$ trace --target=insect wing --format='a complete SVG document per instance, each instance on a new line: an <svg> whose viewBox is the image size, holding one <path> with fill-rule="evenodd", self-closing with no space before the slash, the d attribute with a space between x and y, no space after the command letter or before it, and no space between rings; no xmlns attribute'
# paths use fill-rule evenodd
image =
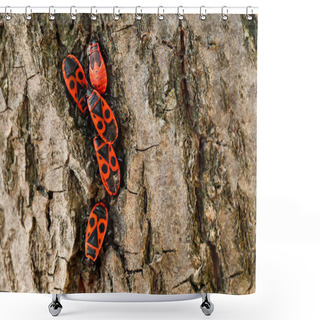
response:
<svg viewBox="0 0 320 320"><path fill-rule="evenodd" d="M87 109L87 105L85 97L88 86L85 75L84 71L80 63L76 57L72 55L68 55L63 61L62 65L62 69L64 80L70 94L78 106L81 112L84 113Z"/></svg>
<svg viewBox="0 0 320 320"><path fill-rule="evenodd" d="M88 107L91 115L92 120L99 135L104 141L110 144L114 143L118 135L118 126L114 115L111 109L107 103L102 97L97 90L92 90L91 94L87 100Z"/></svg>
<svg viewBox="0 0 320 320"><path fill-rule="evenodd" d="M99 137L94 137L94 145L96 152L99 168L101 178L104 186L107 192L111 195L116 195L119 189L120 185L120 169L118 161L112 145L105 142Z"/></svg>
<svg viewBox="0 0 320 320"><path fill-rule="evenodd" d="M98 255L104 239L106 233L108 221L108 211L103 203L97 203L91 211L88 221L86 233L85 253L86 257L94 261L97 259Z"/></svg>

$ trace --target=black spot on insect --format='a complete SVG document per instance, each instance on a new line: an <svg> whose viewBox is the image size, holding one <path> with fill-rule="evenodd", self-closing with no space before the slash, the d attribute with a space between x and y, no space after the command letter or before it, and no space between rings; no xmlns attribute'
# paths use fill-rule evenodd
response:
<svg viewBox="0 0 320 320"><path fill-rule="evenodd" d="M100 224L99 229L100 233L103 233L105 229L105 228L104 224Z"/></svg>
<svg viewBox="0 0 320 320"><path fill-rule="evenodd" d="M95 223L94 217L93 219L92 217L89 221L90 227L93 227Z"/></svg>
<svg viewBox="0 0 320 320"><path fill-rule="evenodd" d="M108 167L104 164L102 167L102 171L105 175L108 171Z"/></svg>
<svg viewBox="0 0 320 320"><path fill-rule="evenodd" d="M70 83L70 88L73 90L75 86L75 84L73 80L71 80Z"/></svg>
<svg viewBox="0 0 320 320"><path fill-rule="evenodd" d="M97 126L100 131L103 127L103 125L101 121L99 121L97 125Z"/></svg>
<svg viewBox="0 0 320 320"><path fill-rule="evenodd" d="M111 158L111 162L112 166L115 166L116 162L115 157L112 156Z"/></svg>
<svg viewBox="0 0 320 320"><path fill-rule="evenodd" d="M78 73L78 77L81 81L82 80L84 76L82 72L80 72Z"/></svg>
<svg viewBox="0 0 320 320"><path fill-rule="evenodd" d="M105 118L108 119L109 119L110 115L110 111L107 109L105 112Z"/></svg>

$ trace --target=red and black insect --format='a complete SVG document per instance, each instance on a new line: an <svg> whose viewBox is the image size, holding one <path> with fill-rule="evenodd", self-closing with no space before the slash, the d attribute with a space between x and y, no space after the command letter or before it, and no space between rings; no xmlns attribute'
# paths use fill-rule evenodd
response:
<svg viewBox="0 0 320 320"><path fill-rule="evenodd" d="M89 64L89 72L92 88L88 85L83 68L77 58L73 55L69 55L63 60L62 69L64 79L68 90L83 114L89 108L91 117L98 134L93 140L98 162L101 179L106 190L111 196L117 194L120 186L120 167L114 150L112 145L118 136L118 126L114 115L111 109L105 100L101 95L105 92L107 85L107 76L105 64L103 60L97 40L93 40L90 45ZM108 222L108 211L104 204L101 202L94 206L90 214L87 226L85 246L85 253L86 257L94 262L97 258L105 236Z"/></svg>
<svg viewBox="0 0 320 320"><path fill-rule="evenodd" d="M68 55L63 61L62 66L62 70L64 79L69 92L83 114L87 109L87 103L85 97L88 86L84 71L80 63L76 57L72 55Z"/></svg>
<svg viewBox="0 0 320 320"><path fill-rule="evenodd" d="M92 85L100 94L104 94L106 90L107 84L107 78L106 67L102 56L100 51L100 47L98 41L95 39L93 39L90 44L89 61L89 70L90 80Z"/></svg>
<svg viewBox="0 0 320 320"><path fill-rule="evenodd" d="M120 169L118 161L112 145L105 142L99 137L95 137L93 140L98 162L100 173L101 178L104 186L107 192L111 195L116 195L119 189L120 185Z"/></svg>
<svg viewBox="0 0 320 320"><path fill-rule="evenodd" d="M106 143L112 144L116 139L118 135L118 128L116 120L114 115L111 109L107 103L102 97L97 90L93 90L88 87L87 94L87 103L92 119L92 120L99 135Z"/></svg>
<svg viewBox="0 0 320 320"><path fill-rule="evenodd" d="M106 233L108 222L108 211L104 203L100 202L95 205L91 211L88 221L86 233L85 252L86 257L94 261L97 259L98 255L104 239Z"/></svg>

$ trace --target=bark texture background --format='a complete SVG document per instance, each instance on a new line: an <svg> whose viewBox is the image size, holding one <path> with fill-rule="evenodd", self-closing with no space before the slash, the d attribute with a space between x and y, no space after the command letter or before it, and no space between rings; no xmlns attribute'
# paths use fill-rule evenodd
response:
<svg viewBox="0 0 320 320"><path fill-rule="evenodd" d="M250 22L242 15L230 15L227 22L220 21L220 15L210 15L202 22L197 15L188 15L180 22L175 15L166 15L164 21L159 21L156 15L144 15L141 21L136 21L134 15L122 15L120 21L113 21L112 15L99 15L97 21L91 21L88 15L77 15L76 21L71 22L69 15L56 15L55 22L49 22L47 14L34 14L30 22L17 14L7 23L1 18L0 31L0 291L63 293L86 292L128 292L166 294L204 292L242 294L255 292L256 120L257 16ZM88 117L82 116L78 109L68 101L62 80L61 65L63 58L71 52L88 68L87 48L93 34L98 37L106 55L108 86L105 97L115 114L120 130L115 149L120 162L122 178L119 195L110 199L101 182L92 142L94 129ZM85 231L91 207L100 200L110 204L108 231L95 268L83 264Z"/></svg>

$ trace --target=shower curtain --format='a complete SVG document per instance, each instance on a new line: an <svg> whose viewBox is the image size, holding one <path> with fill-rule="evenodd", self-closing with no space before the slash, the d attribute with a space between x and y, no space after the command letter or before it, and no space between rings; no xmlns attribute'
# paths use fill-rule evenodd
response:
<svg viewBox="0 0 320 320"><path fill-rule="evenodd" d="M209 15L203 20L196 14L187 14L181 19L171 13L160 20L156 14L144 14L139 21L134 14L121 14L119 20L108 14L97 15L97 20L91 20L89 14L78 14L73 21L68 14L56 14L54 20L49 20L49 14L33 14L31 21L19 14L13 14L10 21L0 19L0 291L13 292L62 293L121 292L159 294L217 293L246 294L255 292L256 161L257 22L257 15L250 22L244 14L231 14L225 22L218 13Z"/></svg>

